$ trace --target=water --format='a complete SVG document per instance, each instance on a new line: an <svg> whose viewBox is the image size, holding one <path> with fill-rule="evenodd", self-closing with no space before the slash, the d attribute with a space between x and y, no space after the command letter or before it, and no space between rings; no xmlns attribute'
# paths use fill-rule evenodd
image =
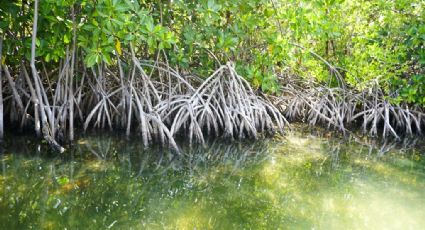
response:
<svg viewBox="0 0 425 230"><path fill-rule="evenodd" d="M144 149L138 141L126 141L119 137L103 135L92 135L79 139L76 146L60 157L22 137L15 137L8 143L4 154L0 156L0 229L214 229L423 229L425 225L425 158L423 148L404 148L402 144L393 148L389 145L360 144L353 141L349 142L338 139L317 137L303 133L295 133L282 138L252 142L225 143L219 140L210 142L204 147L197 146L183 147L181 156L156 148Z"/></svg>

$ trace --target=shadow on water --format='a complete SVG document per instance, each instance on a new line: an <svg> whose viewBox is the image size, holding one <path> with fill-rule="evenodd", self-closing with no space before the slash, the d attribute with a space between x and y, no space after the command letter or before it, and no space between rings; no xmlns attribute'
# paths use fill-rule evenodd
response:
<svg viewBox="0 0 425 230"><path fill-rule="evenodd" d="M35 141L20 136L6 142L5 152L0 156L1 166L0 219L5 229L39 228L50 229L66 228L103 229L107 228L126 229L236 229L266 229L274 228L293 229L365 229L375 228L396 229L408 226L414 229L424 226L425 208L421 206L425 201L425 164L423 148L414 143L375 143L368 141L345 141L335 138L324 138L302 133L292 133L283 138L228 143L222 140L210 140L205 146L191 145L182 145L182 154L178 155L158 147L145 148L138 140L127 141L118 136L104 134L83 136L64 154L59 156L49 153L45 146L37 146Z"/></svg>

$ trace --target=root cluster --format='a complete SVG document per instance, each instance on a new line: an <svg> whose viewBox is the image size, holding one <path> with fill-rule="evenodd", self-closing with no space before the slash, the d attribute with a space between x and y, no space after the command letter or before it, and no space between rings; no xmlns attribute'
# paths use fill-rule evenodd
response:
<svg viewBox="0 0 425 230"><path fill-rule="evenodd" d="M165 63L138 60L133 52L131 61L127 63L119 59L117 68L110 68L105 65L99 65L89 70L84 69L73 76L66 61L61 64L53 84L47 80L53 77L39 73L40 85L39 89L47 116L44 123L37 117L40 111L31 93L33 84L27 75L25 65L21 66L21 74L9 78L13 82L4 89L7 93L5 114L12 115L11 122L20 120L21 127L33 126L37 128L42 126L43 132L49 133L46 138L54 140L69 140L73 138L74 121L85 129L92 128L125 130L127 135L138 133L146 146L153 142L159 142L178 151L178 147L175 141L175 137L184 136L191 142L205 143L205 135L224 136L228 138L256 138L259 133L269 133L282 132L286 122L285 118L273 104L266 99L257 95L243 77L238 74L231 63L221 66L204 81L190 75L182 75Z"/></svg>
<svg viewBox="0 0 425 230"><path fill-rule="evenodd" d="M373 82L369 88L362 91L339 87L334 88L323 86L308 87L304 85L291 83L287 84L283 87L283 96L273 98L274 104L279 107L286 117L290 120L301 120L312 125L323 124L330 128L334 128L346 134L348 133L351 128L361 127L363 132L371 136L393 137L398 139L403 135L421 134L425 126L425 114L422 108L409 107L409 105L392 103L390 98L386 97L383 91L379 86L377 82Z"/></svg>

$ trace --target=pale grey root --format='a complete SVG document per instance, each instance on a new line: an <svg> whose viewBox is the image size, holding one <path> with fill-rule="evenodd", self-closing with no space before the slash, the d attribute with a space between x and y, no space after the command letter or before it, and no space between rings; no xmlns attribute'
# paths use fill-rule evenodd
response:
<svg viewBox="0 0 425 230"><path fill-rule="evenodd" d="M134 133L140 134L142 143L147 146L154 142L158 142L180 152L175 140L179 136L186 136L189 142L205 143L206 135L223 136L233 138L255 138L262 132L271 133L282 132L287 122L281 113L267 98L257 95L243 77L238 74L231 63L222 66L204 80L188 74L184 75L170 67L167 63L139 60L132 50L130 61L126 63L127 70L123 71L123 62L119 56L117 66L109 67L104 64L99 64L90 69L83 68L77 73L75 58L75 48L69 47L66 52L66 57L59 64L59 68L49 73L45 71L37 71L35 59L31 60L31 77L23 63L20 72L14 74L7 72L8 84L5 88L6 113L12 114L11 120L21 120L21 126L34 126L36 133L41 134L54 149L62 152L63 148L58 144L57 140L65 141L74 139L74 122L81 124L84 129L93 128L124 129L127 135ZM53 84L47 79L54 79ZM3 72L8 71L4 65Z"/></svg>
<svg viewBox="0 0 425 230"><path fill-rule="evenodd" d="M308 122L312 125L323 124L337 129L345 134L349 132L348 127L355 127L361 124L362 131L372 136L376 136L381 135L385 137L391 136L399 139L401 135L405 135L422 134L425 123L425 113L421 108L410 107L404 104L398 105L391 103L390 99L386 97L383 91L377 82L373 81L367 90L360 91L353 89L332 88L325 86L319 86L317 85L309 87L293 82L286 84L282 89L283 95L272 99L276 107L280 108L287 118L293 120L298 119Z"/></svg>

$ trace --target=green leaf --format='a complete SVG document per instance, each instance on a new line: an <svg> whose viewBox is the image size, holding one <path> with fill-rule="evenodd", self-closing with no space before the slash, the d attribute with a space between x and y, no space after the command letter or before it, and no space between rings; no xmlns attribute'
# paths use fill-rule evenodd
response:
<svg viewBox="0 0 425 230"><path fill-rule="evenodd" d="M95 53L91 53L87 55L85 59L85 64L86 62L87 67L91 67L95 65L97 61L97 55Z"/></svg>
<svg viewBox="0 0 425 230"><path fill-rule="evenodd" d="M65 44L69 44L70 42L69 38L67 34L64 34L63 39Z"/></svg>
<svg viewBox="0 0 425 230"><path fill-rule="evenodd" d="M106 53L107 54L103 54L102 56L102 60L107 64L110 65L112 62L110 55Z"/></svg>
<svg viewBox="0 0 425 230"><path fill-rule="evenodd" d="M45 61L48 62L51 60L51 56L50 53L47 53L45 57Z"/></svg>

